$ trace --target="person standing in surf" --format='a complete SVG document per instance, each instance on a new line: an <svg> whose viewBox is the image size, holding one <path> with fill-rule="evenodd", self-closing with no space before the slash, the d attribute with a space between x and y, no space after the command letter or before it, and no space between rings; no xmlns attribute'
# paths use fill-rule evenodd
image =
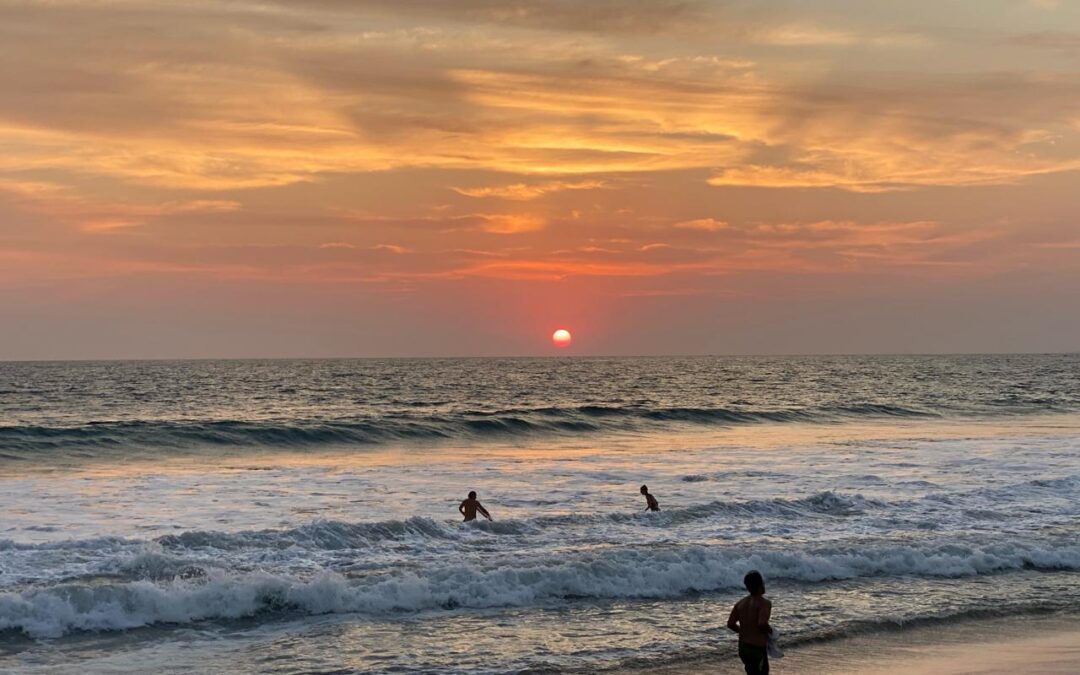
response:
<svg viewBox="0 0 1080 675"><path fill-rule="evenodd" d="M727 623L728 628L738 634L738 656L743 663L747 675L769 675L768 649L768 640L772 630L769 624L772 606L771 602L764 597L765 585L761 573L755 570L745 574L744 585L749 594L734 605Z"/></svg>
<svg viewBox="0 0 1080 675"><path fill-rule="evenodd" d="M649 493L647 485L642 485L639 492L645 497L647 502L646 511L660 512L660 508L658 502L654 496Z"/></svg>
<svg viewBox="0 0 1080 675"><path fill-rule="evenodd" d="M487 520L492 521L492 518L488 512L477 499L477 493L474 491L470 491L467 498L459 506L459 511L464 517L464 521L466 522L475 520L478 512L484 516Z"/></svg>

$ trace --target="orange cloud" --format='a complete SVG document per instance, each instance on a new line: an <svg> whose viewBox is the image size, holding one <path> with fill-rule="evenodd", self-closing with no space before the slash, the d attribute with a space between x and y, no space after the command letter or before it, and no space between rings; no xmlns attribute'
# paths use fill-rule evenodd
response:
<svg viewBox="0 0 1080 675"><path fill-rule="evenodd" d="M530 184L524 183L516 183L511 185L470 188L452 188L458 193L466 196L478 198L494 197L505 199L522 201L533 200L552 193L574 190L588 190L604 188L608 186L604 181L596 180L587 180L583 181L554 181Z"/></svg>
<svg viewBox="0 0 1080 675"><path fill-rule="evenodd" d="M412 252L410 250L402 246L394 244L377 244L371 247L372 250L383 251L399 255Z"/></svg>
<svg viewBox="0 0 1080 675"><path fill-rule="evenodd" d="M674 272L673 267L668 265L655 265L637 262L618 263L614 262L595 262L564 260L515 260L480 264L455 270L453 276L472 276L510 279L559 280L574 276L626 277L666 275Z"/></svg>
<svg viewBox="0 0 1080 675"><path fill-rule="evenodd" d="M729 224L727 222L718 220L711 218L703 218L683 221L674 224L674 228L697 230L716 232L728 228Z"/></svg>
<svg viewBox="0 0 1080 675"><path fill-rule="evenodd" d="M834 188L871 193L915 187L1004 183L1077 168L1075 146L1080 80L1068 72L979 73L951 78L947 68L902 74L886 87L872 77L864 82L835 66L852 45L903 46L918 39L873 27L872 10L853 26L834 27L771 12L741 14L695 2L614 2L582 10L571 3L517 3L513 12L489 2L399 3L377 1L296 3L279 0L274 12L230 5L226 31L221 9L208 4L184 11L148 1L115 5L27 3L9 9L17 23L56 34L46 50L31 29L2 35L12 59L33 66L2 71L0 89L23 93L0 100L0 173L24 171L115 178L139 186L207 192L313 183L334 175L412 168L506 172L519 176L714 169L714 185L784 188ZM455 188L467 196L527 200L558 192L601 187L596 177L538 183L511 179L502 186ZM814 63L791 63L787 50L767 51L752 62L715 51L717 30L734 41L822 47ZM677 40L630 45L577 35L582 25L601 35L624 35L630 26L666 26L691 31ZM343 13L378 16L386 29L363 31L333 19ZM147 47L131 26L157 26L158 41ZM504 33L507 24L553 30L556 34ZM362 70L341 66L357 61L376 65ZM416 28L417 14L436 22ZM138 21L116 21L121 10Z"/></svg>
<svg viewBox="0 0 1080 675"><path fill-rule="evenodd" d="M546 222L542 217L529 214L476 214L475 217L481 220L481 229L487 232L499 234L514 234L539 230L545 228Z"/></svg>
<svg viewBox="0 0 1080 675"><path fill-rule="evenodd" d="M60 222L74 225L83 231L103 233L142 225L162 217L186 214L209 214L235 212L241 208L240 202L234 200L212 199L199 199L150 203L107 201L79 195L63 185L42 182L8 181L0 179L0 192L5 191L15 195L21 205L30 210L50 217Z"/></svg>

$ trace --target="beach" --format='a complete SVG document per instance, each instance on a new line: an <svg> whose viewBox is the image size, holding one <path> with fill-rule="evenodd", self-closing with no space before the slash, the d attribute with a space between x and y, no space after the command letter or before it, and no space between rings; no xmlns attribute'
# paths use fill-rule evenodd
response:
<svg viewBox="0 0 1080 675"><path fill-rule="evenodd" d="M1080 547L1078 543L1080 429L1076 357L869 357L834 359L687 359L226 362L19 365L18 382L32 393L4 399L0 507L8 516L0 533L0 670L19 673L257 673L283 671L486 673L708 668L731 670L734 641L723 625L750 568L762 571L789 654L775 672L863 672L953 668L955 663L1001 666L1016 658L1066 664L1075 656L1073 618L1080 613ZM495 520L462 523L456 507L472 489ZM642 483L658 498L661 512L645 513Z"/></svg>
<svg viewBox="0 0 1080 675"><path fill-rule="evenodd" d="M1080 615L1052 615L1023 618L965 620L858 635L788 648L783 659L774 659L770 664L771 672L813 675L865 675L947 673L958 675L1009 675L1015 673L1035 673L1047 675L1063 675L1080 671ZM730 655L720 654L715 658L650 670L665 675L677 675L702 672L743 673L742 665ZM627 669L627 675L638 671Z"/></svg>
<svg viewBox="0 0 1080 675"><path fill-rule="evenodd" d="M960 622L946 625L917 628L891 634L864 636L838 641L830 645L814 645L792 650L791 656L776 663L775 672L807 673L811 674L842 673L917 675L924 673L949 673L977 675L1004 675L1014 673L1039 673L1054 675L1080 672L1080 615L1068 617L1046 617Z"/></svg>

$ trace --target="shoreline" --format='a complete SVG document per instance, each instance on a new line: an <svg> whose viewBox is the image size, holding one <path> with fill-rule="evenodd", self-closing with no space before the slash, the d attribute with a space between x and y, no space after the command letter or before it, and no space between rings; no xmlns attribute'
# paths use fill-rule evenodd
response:
<svg viewBox="0 0 1080 675"><path fill-rule="evenodd" d="M968 675L1010 675L1014 673L1060 675L1080 672L1080 615L1053 615L962 620L865 634L799 645L785 649L785 658L770 661L771 672L807 675L919 675L925 673L952 673ZM730 649L715 658L700 659L667 666L649 668L651 672L667 675L688 675L705 671L728 674L743 673L742 666L734 655L735 641L731 639ZM629 673L640 672L637 668L631 668L621 672Z"/></svg>

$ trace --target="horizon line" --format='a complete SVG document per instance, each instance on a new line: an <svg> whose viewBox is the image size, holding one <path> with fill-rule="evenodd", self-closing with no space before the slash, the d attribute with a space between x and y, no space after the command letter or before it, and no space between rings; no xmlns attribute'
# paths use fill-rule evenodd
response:
<svg viewBox="0 0 1080 675"><path fill-rule="evenodd" d="M543 359L648 359L677 358L818 358L841 357L946 357L979 356L1080 356L1080 350L1074 351L1022 351L1008 352L988 351L954 352L832 352L726 353L615 354L564 354L502 355L406 355L384 356L233 356L149 357L52 358L0 359L0 363L81 363L126 362L245 361L349 361L372 360L464 360L475 359L512 360Z"/></svg>

